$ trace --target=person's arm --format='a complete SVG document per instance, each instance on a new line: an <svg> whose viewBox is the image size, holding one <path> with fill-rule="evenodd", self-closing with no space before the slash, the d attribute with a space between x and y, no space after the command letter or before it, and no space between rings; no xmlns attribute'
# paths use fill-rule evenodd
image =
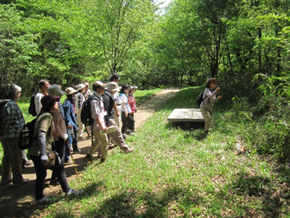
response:
<svg viewBox="0 0 290 218"><path fill-rule="evenodd" d="M100 118L102 111L100 109L99 105L96 105L101 103L97 100L92 100L90 104L91 104L91 109L92 117L95 121L96 120L97 123L103 131L107 131L107 129L105 125L104 127L101 121L101 116Z"/></svg>
<svg viewBox="0 0 290 218"><path fill-rule="evenodd" d="M62 112L58 111L53 115L53 119L55 124L55 128L54 132L55 136L57 136L63 138L65 141L68 137L67 133L61 131L63 130L60 129L60 125L57 125L61 123L59 122L63 122L62 118L61 117L61 113Z"/></svg>
<svg viewBox="0 0 290 218"><path fill-rule="evenodd" d="M6 103L9 104L5 109L5 113L2 119L3 119L2 122L2 129L9 129L9 128L11 125L13 121L13 117L14 117L13 115L17 113L15 113L16 111L16 103L14 104L12 103L15 103L11 101L11 102ZM4 108L6 106L5 104Z"/></svg>
<svg viewBox="0 0 290 218"><path fill-rule="evenodd" d="M120 116L117 106L116 102L114 100L114 106L113 106L116 116L119 117Z"/></svg>
<svg viewBox="0 0 290 218"><path fill-rule="evenodd" d="M41 101L42 95L38 93L39 94L36 94L34 99L35 107L36 115L40 114L40 113L42 106Z"/></svg>
<svg viewBox="0 0 290 218"><path fill-rule="evenodd" d="M40 130L38 132L38 143L40 151L41 163L45 164L46 163L48 162L48 157L46 151L46 132L44 132Z"/></svg>
<svg viewBox="0 0 290 218"><path fill-rule="evenodd" d="M125 100L126 96L124 95L122 95L121 98L121 105L124 111L125 115L125 117L128 117L128 113L127 113Z"/></svg>

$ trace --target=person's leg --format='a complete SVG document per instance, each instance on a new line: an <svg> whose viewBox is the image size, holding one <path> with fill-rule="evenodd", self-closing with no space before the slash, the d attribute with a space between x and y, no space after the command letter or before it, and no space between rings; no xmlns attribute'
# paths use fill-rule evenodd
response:
<svg viewBox="0 0 290 218"><path fill-rule="evenodd" d="M73 137L72 143L74 153L75 152L81 152L81 151L78 147L78 138L76 133L74 134L72 134L72 139Z"/></svg>
<svg viewBox="0 0 290 218"><path fill-rule="evenodd" d="M66 144L64 140L65 139L59 138L59 140L57 141L55 141L55 145L56 151L57 152L61 162L59 163L63 164L65 160L66 153L66 149L65 148ZM54 170L53 170L51 178L53 180L57 180L57 172Z"/></svg>
<svg viewBox="0 0 290 218"><path fill-rule="evenodd" d="M118 128L113 120L109 120L111 121L111 125L116 127L116 131L108 134L107 135L111 137L117 146L118 145L122 150L127 151L128 149L128 147L125 142L122 136L122 134L119 128Z"/></svg>
<svg viewBox="0 0 290 218"><path fill-rule="evenodd" d="M7 145L5 140L2 137L1 139L1 143L3 148L3 152L4 154L2 160L2 173L1 182L4 183L9 182L7 181L11 180L12 164L12 158L10 154L10 152L8 148L9 145Z"/></svg>
<svg viewBox="0 0 290 218"><path fill-rule="evenodd" d="M78 135L81 139L83 136L83 132L84 126L82 122L81 121L81 111L79 111L77 115L77 119L78 131Z"/></svg>
<svg viewBox="0 0 290 218"><path fill-rule="evenodd" d="M44 181L46 177L46 169L41 162L40 156L30 156L31 160L33 161L36 173L35 191L35 196L36 200L39 200L43 198L44 197L43 193L43 189Z"/></svg>
<svg viewBox="0 0 290 218"><path fill-rule="evenodd" d="M107 138L106 134L101 134L99 129L98 131L98 129L94 131L94 134L95 140L92 147L90 149L88 153L91 157L93 155L96 150L100 147L102 158L102 159L106 159L107 153L107 147L108 141L107 143Z"/></svg>
<svg viewBox="0 0 290 218"><path fill-rule="evenodd" d="M64 167L62 163L60 163L58 158L56 158L55 162L55 166L51 169L55 172L56 172L57 177L60 184L62 188L63 192L67 193L70 189L69 184L68 184L66 175Z"/></svg>
<svg viewBox="0 0 290 218"><path fill-rule="evenodd" d="M134 127L135 121L132 115L130 115L132 114L128 115L127 120L127 126L129 130L133 130L134 132Z"/></svg>
<svg viewBox="0 0 290 218"><path fill-rule="evenodd" d="M3 138L9 151L12 163L13 185L14 184L19 184L23 182L22 171L22 150L20 150L18 146L18 142L19 138L18 137L16 138Z"/></svg>
<svg viewBox="0 0 290 218"><path fill-rule="evenodd" d="M126 117L124 112L122 112L122 127L121 132L124 134L126 130L127 126L127 117Z"/></svg>
<svg viewBox="0 0 290 218"><path fill-rule="evenodd" d="M200 108L201 112L205 120L204 135L205 136L206 136L211 126L212 120L211 112L206 109L207 108L201 107Z"/></svg>

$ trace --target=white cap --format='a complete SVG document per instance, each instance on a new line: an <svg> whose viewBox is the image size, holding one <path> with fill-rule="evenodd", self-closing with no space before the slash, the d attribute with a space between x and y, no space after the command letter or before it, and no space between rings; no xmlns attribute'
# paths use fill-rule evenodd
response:
<svg viewBox="0 0 290 218"><path fill-rule="evenodd" d="M97 81L96 80L95 85L103 87L106 87L108 85L104 83L101 82L101 81Z"/></svg>

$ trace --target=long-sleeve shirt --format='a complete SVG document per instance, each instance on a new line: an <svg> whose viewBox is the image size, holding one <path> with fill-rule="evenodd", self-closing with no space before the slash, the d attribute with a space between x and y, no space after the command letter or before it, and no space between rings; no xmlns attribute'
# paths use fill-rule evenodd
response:
<svg viewBox="0 0 290 218"><path fill-rule="evenodd" d="M17 138L22 130L25 124L25 121L21 111L18 106L16 102L12 100L7 103L1 108L1 117L2 121L1 132L0 136L4 138Z"/></svg>
<svg viewBox="0 0 290 218"><path fill-rule="evenodd" d="M107 114L104 108L104 103L101 95L98 93L94 91L93 90L93 94L99 99L97 100L92 100L90 103L91 107L91 111L92 117L94 120L94 128L101 129L100 125L97 123L97 119L100 118L100 121L104 128L105 126L106 128L105 120L104 118Z"/></svg>
<svg viewBox="0 0 290 218"><path fill-rule="evenodd" d="M75 113L78 114L79 110L82 109L82 105L85 100L85 98L83 94L82 93L78 93L76 94L75 109Z"/></svg>
<svg viewBox="0 0 290 218"><path fill-rule="evenodd" d="M34 100L35 106L36 115L39 115L42 107L41 100L44 96L44 94L40 92L38 92L35 96Z"/></svg>
<svg viewBox="0 0 290 218"><path fill-rule="evenodd" d="M203 95L203 100L200 106L205 108L210 111L214 110L213 109L213 107L214 103L218 100L216 97L217 93L215 89L215 91L212 91L208 88L206 88Z"/></svg>
<svg viewBox="0 0 290 218"><path fill-rule="evenodd" d="M59 110L53 113L53 119L55 126L54 135L54 139L55 141L59 141L59 138L64 138L64 134L67 134L67 130L63 114L61 110L62 107L59 101Z"/></svg>

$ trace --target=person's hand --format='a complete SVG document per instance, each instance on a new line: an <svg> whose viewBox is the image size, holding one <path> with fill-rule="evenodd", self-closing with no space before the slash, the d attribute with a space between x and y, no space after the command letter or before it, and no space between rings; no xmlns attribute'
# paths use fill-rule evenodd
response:
<svg viewBox="0 0 290 218"><path fill-rule="evenodd" d="M108 130L107 127L103 127L102 125L101 129L105 132L109 131Z"/></svg>
<svg viewBox="0 0 290 218"><path fill-rule="evenodd" d="M41 163L44 164L48 162L48 158L47 154L42 154L41 157Z"/></svg>
<svg viewBox="0 0 290 218"><path fill-rule="evenodd" d="M120 115L118 111L116 111L116 116L119 117Z"/></svg>
<svg viewBox="0 0 290 218"><path fill-rule="evenodd" d="M68 138L68 134L63 134L63 138L65 142Z"/></svg>
<svg viewBox="0 0 290 218"><path fill-rule="evenodd" d="M68 125L68 127L67 125L68 129L72 129L72 125Z"/></svg>
<svg viewBox="0 0 290 218"><path fill-rule="evenodd" d="M128 113L126 111L125 113L125 117L128 117Z"/></svg>
<svg viewBox="0 0 290 218"><path fill-rule="evenodd" d="M219 95L218 98L218 100L222 98L222 95Z"/></svg>
<svg viewBox="0 0 290 218"><path fill-rule="evenodd" d="M216 90L218 93L220 91L220 87L217 87Z"/></svg>

